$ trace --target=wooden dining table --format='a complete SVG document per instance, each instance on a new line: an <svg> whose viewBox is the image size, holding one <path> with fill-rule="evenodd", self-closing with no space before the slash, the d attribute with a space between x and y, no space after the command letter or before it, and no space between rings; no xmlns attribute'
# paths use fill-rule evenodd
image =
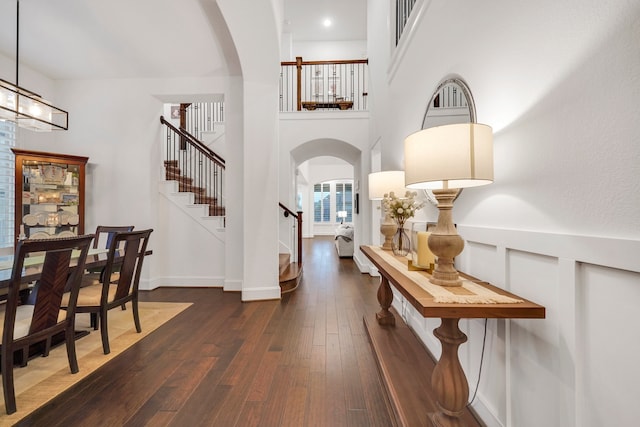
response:
<svg viewBox="0 0 640 427"><path fill-rule="evenodd" d="M25 259L24 267L23 267L21 296L25 301L32 289L34 284L41 277L43 264L44 260L44 256L36 256ZM8 287L10 283L13 267L13 255L0 256L0 299L6 297ZM88 252L84 267L86 270L93 269L99 269L107 265L108 249L102 248L90 248ZM76 340L89 334L88 330L76 331ZM40 352L40 348L32 348L29 353L29 357ZM151 250L146 250L145 256L153 254ZM52 346L59 344L53 341ZM60 342L65 341L62 336ZM74 256L77 258L79 252ZM118 250L123 253L125 250Z"/></svg>
<svg viewBox="0 0 640 427"><path fill-rule="evenodd" d="M28 284L36 281L41 277L44 256L34 256L36 257L26 258L23 270L23 283ZM7 292L1 292L5 289L9 286L12 273L13 265L13 255L7 255L5 256L0 256L0 295ZM107 264L108 249L89 249L85 264L85 269L90 269L103 267Z"/></svg>
<svg viewBox="0 0 640 427"><path fill-rule="evenodd" d="M43 255L25 259L22 278L24 283L29 283L37 281L41 275L44 258ZM85 269L98 269L107 265L108 249L101 248L95 249L90 247L85 263ZM7 288L10 282L13 265L13 255L0 256L0 297L2 294L2 290ZM145 256L151 255L152 251L147 249Z"/></svg>

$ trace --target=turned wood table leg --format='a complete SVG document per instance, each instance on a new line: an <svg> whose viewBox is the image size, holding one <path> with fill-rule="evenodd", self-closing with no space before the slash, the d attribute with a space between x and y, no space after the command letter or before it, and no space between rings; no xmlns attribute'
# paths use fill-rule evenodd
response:
<svg viewBox="0 0 640 427"><path fill-rule="evenodd" d="M431 382L437 401L438 412L429 415L434 427L464 427L464 424L460 418L468 402L469 391L466 377L458 357L458 346L467 341L467 337L458 327L459 319L453 319L443 318L440 326L434 330L434 334L442 344L442 354L433 372Z"/></svg>
<svg viewBox="0 0 640 427"><path fill-rule="evenodd" d="M376 315L377 322L381 325L395 325L395 318L393 314L389 311L393 298L393 294L388 280L385 276L381 276L381 280L377 294L377 297L381 307L381 309Z"/></svg>

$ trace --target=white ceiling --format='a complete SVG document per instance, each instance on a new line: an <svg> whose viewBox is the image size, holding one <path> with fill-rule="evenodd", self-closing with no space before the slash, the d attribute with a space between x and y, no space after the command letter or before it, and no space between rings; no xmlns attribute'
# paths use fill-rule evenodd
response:
<svg viewBox="0 0 640 427"><path fill-rule="evenodd" d="M211 0L111 0L107 1L81 0L20 0L20 24L19 53L20 67L30 67L53 79L141 78L197 77L228 74L220 42L220 18ZM294 41L331 40L366 40L366 0L285 0L283 31L292 33ZM0 0L0 53L10 58L16 57L16 0ZM326 16L333 20L333 26L327 29L321 25ZM16 75L0 75L0 78L14 82Z"/></svg>
<svg viewBox="0 0 640 427"><path fill-rule="evenodd" d="M21 0L20 5L20 64L31 67L54 79L117 78L140 77L181 77L215 75L223 72L226 66L219 55L220 50L209 20L200 0L111 0L104 2L80 0ZM13 59L16 53L16 1L2 0L0 4L0 52ZM7 80L13 81L15 76Z"/></svg>
<svg viewBox="0 0 640 427"><path fill-rule="evenodd" d="M352 40L366 40L366 6L367 0L284 0L284 13L283 32L292 33L294 41L329 41ZM323 21L328 18L333 22L329 28L323 25Z"/></svg>

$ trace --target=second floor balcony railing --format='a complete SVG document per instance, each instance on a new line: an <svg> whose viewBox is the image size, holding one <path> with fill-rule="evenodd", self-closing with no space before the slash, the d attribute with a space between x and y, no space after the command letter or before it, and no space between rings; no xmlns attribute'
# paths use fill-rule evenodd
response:
<svg viewBox="0 0 640 427"><path fill-rule="evenodd" d="M280 91L280 112L309 110L367 110L368 80L368 60L303 61L301 57L297 57L295 62L281 62Z"/></svg>
<svg viewBox="0 0 640 427"><path fill-rule="evenodd" d="M416 0L396 0L396 46L399 42L402 34L416 2Z"/></svg>

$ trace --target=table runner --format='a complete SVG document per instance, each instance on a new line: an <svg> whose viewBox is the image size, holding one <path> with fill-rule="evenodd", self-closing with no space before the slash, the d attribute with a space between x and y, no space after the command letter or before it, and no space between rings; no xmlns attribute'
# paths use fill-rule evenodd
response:
<svg viewBox="0 0 640 427"><path fill-rule="evenodd" d="M500 304L521 303L523 300L510 297L497 293L487 288L477 284L469 280L462 279L462 287L445 287L433 284L429 281L429 277L418 271L409 271L405 260L404 263L390 252L377 247L371 247L376 253L400 272L412 280L428 293L433 296L435 303L487 304Z"/></svg>

